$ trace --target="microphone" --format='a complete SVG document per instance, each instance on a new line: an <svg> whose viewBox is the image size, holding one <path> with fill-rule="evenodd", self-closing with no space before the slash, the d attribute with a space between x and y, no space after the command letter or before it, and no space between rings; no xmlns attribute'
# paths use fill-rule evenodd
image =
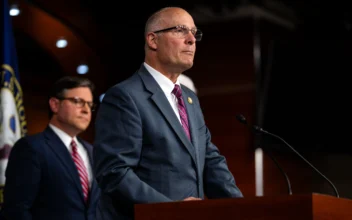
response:
<svg viewBox="0 0 352 220"><path fill-rule="evenodd" d="M305 162L315 171L328 182L333 189L335 193L337 198L340 198L339 194L336 188L332 182L316 168L309 162L300 154L291 146L282 138L277 135L276 135L265 130L258 126L254 125L252 126L255 131L258 132L264 133L274 137L280 140L284 143ZM238 120L240 120L239 118L246 120L245 119L243 115L239 115L241 116L238 116Z"/></svg>
<svg viewBox="0 0 352 220"><path fill-rule="evenodd" d="M288 190L288 194L291 195L292 195L292 190L290 181L287 175L281 167L277 161L274 157L275 156L271 155L268 151L265 151L266 153L272 160L276 165L285 178L286 182L287 182ZM246 119L243 115L239 114L241 115L236 115L236 119L243 124L244 124L255 132L258 133L260 132L260 130L258 126L249 126Z"/></svg>

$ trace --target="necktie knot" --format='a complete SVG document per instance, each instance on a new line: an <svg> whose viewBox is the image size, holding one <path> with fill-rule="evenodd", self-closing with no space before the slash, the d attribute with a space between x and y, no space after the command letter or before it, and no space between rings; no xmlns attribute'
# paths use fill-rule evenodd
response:
<svg viewBox="0 0 352 220"><path fill-rule="evenodd" d="M175 86L172 92L178 99L182 97L182 91L179 85L175 84Z"/></svg>

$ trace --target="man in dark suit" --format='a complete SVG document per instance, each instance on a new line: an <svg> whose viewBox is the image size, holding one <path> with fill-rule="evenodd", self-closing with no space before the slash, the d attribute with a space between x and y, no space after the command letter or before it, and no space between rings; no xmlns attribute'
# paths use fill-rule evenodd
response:
<svg viewBox="0 0 352 220"><path fill-rule="evenodd" d="M91 120L91 113L94 108L93 97L94 85L87 79L76 77L64 77L55 83L49 97L50 117L50 123L44 131L38 134L22 138L17 141L11 151L6 171L6 180L4 192L4 205L1 213L5 219L12 220L46 219L69 220L95 220L96 209L100 191L92 172L92 145L76 136L86 130Z"/></svg>
<svg viewBox="0 0 352 220"><path fill-rule="evenodd" d="M163 9L152 15L146 23L145 34L145 61L137 72L128 79L114 86L106 92L98 112L95 126L96 132L93 152L94 162L94 170L98 183L102 190L102 199L99 206L105 211L101 213L101 219L133 219L133 204L196 200L202 199L206 196L211 199L216 198L243 197L242 193L237 187L233 176L229 170L225 159L219 152L216 146L211 143L211 135L205 123L197 96L189 89L179 84L178 77L184 71L192 67L197 41L201 40L202 34L195 26L193 19L184 9L171 7Z"/></svg>

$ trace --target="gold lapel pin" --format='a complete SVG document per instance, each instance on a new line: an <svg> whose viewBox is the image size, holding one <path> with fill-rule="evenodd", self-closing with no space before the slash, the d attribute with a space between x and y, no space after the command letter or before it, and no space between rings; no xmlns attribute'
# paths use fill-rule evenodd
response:
<svg viewBox="0 0 352 220"><path fill-rule="evenodd" d="M190 104L194 103L193 102L193 101L189 96L188 99L187 99Z"/></svg>

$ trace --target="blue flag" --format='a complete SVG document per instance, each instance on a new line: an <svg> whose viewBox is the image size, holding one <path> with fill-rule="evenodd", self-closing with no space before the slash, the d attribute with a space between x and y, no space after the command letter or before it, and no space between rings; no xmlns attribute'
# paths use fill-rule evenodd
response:
<svg viewBox="0 0 352 220"><path fill-rule="evenodd" d="M27 133L26 119L25 118L23 103L23 95L19 80L19 76L17 63L17 59L14 36L11 24L11 19L9 13L9 9L7 0L1 0L0 11L0 51L0 126L0 208L3 203L3 190L5 183L5 172L8 160L8 157L12 147L16 141Z"/></svg>

